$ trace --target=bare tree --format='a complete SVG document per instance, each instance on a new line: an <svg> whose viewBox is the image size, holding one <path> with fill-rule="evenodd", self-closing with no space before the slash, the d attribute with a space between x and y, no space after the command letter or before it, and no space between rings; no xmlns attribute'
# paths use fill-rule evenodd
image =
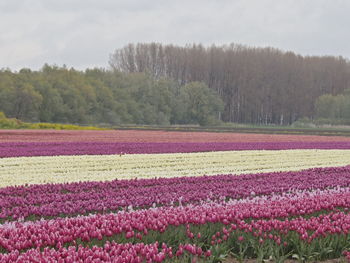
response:
<svg viewBox="0 0 350 263"><path fill-rule="evenodd" d="M148 44L130 44L121 49L116 50L110 59L110 65L115 70L125 72L147 72L157 79L164 77L172 79L183 85L190 82L199 81L206 83L210 89L214 90L219 93L226 105L222 116L223 121L258 123L263 124L291 124L299 118L307 116L313 118L315 111L314 105L317 98L323 94L338 94L350 87L350 63L342 57L303 57L292 52L285 52L272 48L257 48L234 44L219 46L204 47L200 44L189 44L185 46L164 45L156 43Z"/></svg>

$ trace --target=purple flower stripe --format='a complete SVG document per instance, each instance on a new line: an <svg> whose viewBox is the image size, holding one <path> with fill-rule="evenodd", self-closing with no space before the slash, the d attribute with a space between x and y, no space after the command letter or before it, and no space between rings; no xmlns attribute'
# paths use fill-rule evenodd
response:
<svg viewBox="0 0 350 263"><path fill-rule="evenodd" d="M40 156L71 155L90 155L113 154L123 154L162 153L184 153L197 152L220 151L243 150L276 150L299 149L350 149L350 142L342 141L336 142L265 142L219 143L214 142L202 143L142 143L129 143L113 142L109 143L99 142L94 143L90 142L45 142L41 143L35 142L12 142L0 143L0 157Z"/></svg>
<svg viewBox="0 0 350 263"><path fill-rule="evenodd" d="M33 215L38 216L50 216L83 214L94 212L114 211L128 206L139 207L149 207L154 204L166 206L179 203L186 204L190 203L195 204L205 200L216 200L224 198L238 199L258 195L269 195L275 193L282 193L294 190L300 190L323 189L337 187L346 187L350 185L350 166L345 167L325 168L317 168L309 169L298 172L280 172L243 175L239 176L229 175L177 178L165 178L130 180L117 180L109 182L87 182L64 184L54 184L8 187L0 189L0 204L1 210L0 219L16 219Z"/></svg>

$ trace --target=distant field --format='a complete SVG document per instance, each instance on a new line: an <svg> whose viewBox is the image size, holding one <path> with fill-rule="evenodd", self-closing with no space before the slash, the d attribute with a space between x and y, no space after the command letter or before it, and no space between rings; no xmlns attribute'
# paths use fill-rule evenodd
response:
<svg viewBox="0 0 350 263"><path fill-rule="evenodd" d="M15 130L0 130L0 142L232 142L307 142L319 142L350 141L350 133L337 136L331 136L324 134L320 135L302 134L289 134L247 133L239 132L235 130L222 132L218 132L214 130L209 131L203 130L199 132L180 130L136 130L106 130L102 131L80 130L45 130L17 129Z"/></svg>
<svg viewBox="0 0 350 263"><path fill-rule="evenodd" d="M154 126L130 125L114 126L113 129L124 130L128 130L132 129L139 130L157 130L180 131L207 132L230 132L243 133L284 134L307 135L338 136L350 136L350 126L321 127L313 128L300 128L289 126L259 126L240 124L236 124L232 126L203 127L197 126Z"/></svg>
<svg viewBox="0 0 350 263"><path fill-rule="evenodd" d="M206 127L187 125L172 125L168 126L146 125L129 125L111 126L106 124L104 125L91 126L54 123L28 123L12 118L8 118L0 111L0 129L13 130L17 129L22 130L28 129L33 130L96 130L138 130L161 131L171 131L194 132L205 132L228 133L247 133L270 134L311 135L334 136L343 136L350 137L350 127L344 126L309 128L298 128L290 126L261 126L245 124L226 123L222 126Z"/></svg>

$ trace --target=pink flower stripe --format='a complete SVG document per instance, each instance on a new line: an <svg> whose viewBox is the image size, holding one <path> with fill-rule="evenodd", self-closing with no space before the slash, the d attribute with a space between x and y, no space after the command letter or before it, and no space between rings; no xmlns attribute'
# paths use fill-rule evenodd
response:
<svg viewBox="0 0 350 263"><path fill-rule="evenodd" d="M38 249L31 249L24 253L19 253L17 250L7 254L0 254L0 260L2 263L19 262L58 262L75 263L79 262L83 263L98 262L109 262L122 263L129 262L133 263L150 262L161 262L166 259L170 259L175 256L171 247L167 247L166 243L161 246L157 242L153 244L145 244L141 243L133 244L129 243L123 244L119 244L107 241L103 247L99 247L95 246L91 248L81 246L77 247L73 246L56 250L52 248L44 248L42 252ZM210 256L210 251L205 252L195 245L188 244L180 247L188 253L200 256Z"/></svg>
<svg viewBox="0 0 350 263"><path fill-rule="evenodd" d="M350 149L350 141L336 142L257 142L215 143L183 143L179 142L175 143L123 143L119 142L115 143L99 142L65 142L55 143L49 142L43 143L33 142L35 143L28 142L0 143L0 157L43 156L70 155L98 155L121 154L143 154L166 153L183 153L198 152L221 151L244 150L276 150L299 149Z"/></svg>
<svg viewBox="0 0 350 263"><path fill-rule="evenodd" d="M65 184L54 184L8 187L0 189L0 219L14 220L31 216L41 217L56 216L61 214L68 215L84 214L95 212L115 211L129 206L138 207L150 207L154 205L161 205L166 206L178 204L194 204L210 200L217 200L238 199L263 195L270 195L274 193L284 193L299 190L307 190L346 187L350 185L350 166L345 167L323 168L315 168L297 172L280 172L256 174L247 174L239 176L231 175L204 176L200 177L170 178L127 180L117 180L109 182L85 182Z"/></svg>
<svg viewBox="0 0 350 263"><path fill-rule="evenodd" d="M287 234L291 231L296 232L302 240L310 242L316 238L333 234L342 234L347 235L350 229L350 216L347 212L350 206L350 192L327 192L315 194L302 193L292 198L281 198L266 200L246 202L239 202L235 201L223 204L211 203L193 206L164 207L102 215L80 216L73 218L64 218L21 223L17 222L9 223L0 226L0 248L8 252L50 246L59 248L63 245L79 240L90 243L93 239L100 240L106 237L125 235L126 239L141 239L151 231L163 233L171 226L176 227L194 225L216 224L231 225L232 231L236 229L260 234L273 231L277 231L283 234ZM330 213L308 218L300 217L302 215L309 215L321 211ZM336 210L340 207L344 212Z"/></svg>

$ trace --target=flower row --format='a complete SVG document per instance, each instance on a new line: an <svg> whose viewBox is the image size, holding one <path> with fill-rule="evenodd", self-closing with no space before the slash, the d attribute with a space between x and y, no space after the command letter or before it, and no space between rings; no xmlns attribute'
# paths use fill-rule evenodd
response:
<svg viewBox="0 0 350 263"><path fill-rule="evenodd" d="M350 164L350 150L293 150L275 151L238 151L191 153L159 154L108 155L66 156L26 157L6 158L0 159L0 187L15 185L74 182L85 181L109 181L118 179L195 176L225 174L242 174L264 172L286 171L299 170L316 167L325 167L344 166Z"/></svg>
<svg viewBox="0 0 350 263"><path fill-rule="evenodd" d="M193 225L202 226L208 225L208 231L212 230L211 225L219 223L225 225L236 224L240 229L260 233L264 232L279 231L286 234L290 231L295 231L304 239L314 239L325 235L338 233L346 235L350 229L350 214L346 214L350 206L350 191L329 191L314 193L307 192L290 196L278 196L269 199L263 198L258 198L251 200L233 201L222 204L214 203L187 206L152 208L140 210L107 214L103 215L79 216L72 218L61 218L31 222L12 222L1 225L0 230L0 248L8 252L48 246L57 247L79 241L88 242L95 239L100 240L111 238L116 240L131 239L139 240L148 237L148 233L152 232L151 236L151 242L159 241L160 235L168 230L168 235L177 235L177 228ZM321 212L325 214L306 219L299 216L310 215ZM185 236L176 236L175 240L186 241ZM345 212L339 212L337 208L341 208ZM188 236L194 238L191 233L187 232ZM167 241L169 237L164 237Z"/></svg>
<svg viewBox="0 0 350 263"><path fill-rule="evenodd" d="M11 187L0 189L0 218L8 220L31 217L52 217L62 215L70 216L78 214L84 214L95 212L117 211L126 207L150 207L154 205L168 206L177 204L182 205L199 203L205 201L210 201L247 198L257 196L296 191L343 187L350 185L350 166L345 167L317 168L295 172L280 172L261 174L250 174L238 176L232 175L225 175L194 177L129 180L116 180L108 182L85 182L66 184L53 184Z"/></svg>
<svg viewBox="0 0 350 263"><path fill-rule="evenodd" d="M172 248L163 243L161 246L157 242L153 244L147 244L141 243L133 244L129 243L123 244L119 244L107 241L103 247L94 246L90 248L82 246L71 246L67 248L62 248L58 250L51 248L44 248L42 252L38 249L32 249L20 254L17 250L7 254L0 254L0 261L4 263L21 262L58 262L75 263L79 262L83 263L98 262L111 262L122 263L129 262L133 263L150 262L161 262L179 257L186 253L200 257L207 258L211 256L211 251L204 251L195 245L188 244L179 246L175 254Z"/></svg>
<svg viewBox="0 0 350 263"><path fill-rule="evenodd" d="M0 143L0 158L8 157L35 156L47 156L70 155L96 155L119 154L144 154L167 153L183 153L198 152L221 151L248 150L276 150L299 149L350 149L350 141L338 142L242 142L230 143L226 142L220 143L182 143L178 142L170 143L141 143L133 142L129 143L115 142L114 143L108 142L46 142L42 143L36 142L22 142Z"/></svg>

